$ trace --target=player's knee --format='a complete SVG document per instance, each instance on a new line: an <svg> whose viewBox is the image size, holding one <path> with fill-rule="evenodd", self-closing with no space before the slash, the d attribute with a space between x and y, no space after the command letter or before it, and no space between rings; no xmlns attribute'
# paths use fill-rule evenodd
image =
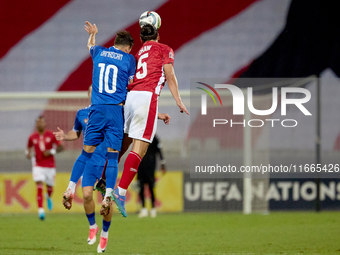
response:
<svg viewBox="0 0 340 255"><path fill-rule="evenodd" d="M82 159L81 160L86 162L90 159L93 154L93 152L88 152L83 149L82 152L78 158L78 159Z"/></svg>
<svg viewBox="0 0 340 255"><path fill-rule="evenodd" d="M87 189L84 189L83 192L83 197L84 203L90 203L93 199L93 192L91 187L91 190Z"/></svg>
<svg viewBox="0 0 340 255"><path fill-rule="evenodd" d="M90 203L93 199L92 195L91 195L87 194L89 195L84 195L83 198L85 204Z"/></svg>

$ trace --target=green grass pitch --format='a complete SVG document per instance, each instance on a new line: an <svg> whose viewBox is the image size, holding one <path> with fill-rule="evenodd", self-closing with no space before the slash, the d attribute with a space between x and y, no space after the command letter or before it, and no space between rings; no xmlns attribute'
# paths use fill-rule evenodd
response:
<svg viewBox="0 0 340 255"><path fill-rule="evenodd" d="M105 254L340 254L340 212L324 212L320 213L310 212L275 212L268 215L244 215L237 213L197 213L159 214L157 218L150 218L138 219L135 214L131 214L125 219L116 214L114 214L109 234L108 246ZM99 238L94 246L87 245L88 227L87 219L84 214L74 214L70 213L60 214L49 213L43 223L35 214L0 215L0 254L95 254ZM96 215L97 225L102 226L100 215Z"/></svg>

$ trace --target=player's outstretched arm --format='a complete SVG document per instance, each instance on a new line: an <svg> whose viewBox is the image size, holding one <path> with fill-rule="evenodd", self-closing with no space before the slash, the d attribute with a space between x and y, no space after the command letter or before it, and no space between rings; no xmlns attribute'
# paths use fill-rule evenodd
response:
<svg viewBox="0 0 340 255"><path fill-rule="evenodd" d="M31 157L32 149L31 151L32 147L27 147L25 151L25 152L27 159L31 159L32 155Z"/></svg>
<svg viewBox="0 0 340 255"><path fill-rule="evenodd" d="M166 125L168 125L170 123L170 119L171 119L169 115L166 113L158 113L158 119L163 120Z"/></svg>
<svg viewBox="0 0 340 255"><path fill-rule="evenodd" d="M189 116L189 113L186 108L181 99L178 89L178 84L172 64L165 64L164 66L164 70L170 92L171 92L175 100L177 105L180 109L181 114L182 113L184 112L188 114Z"/></svg>
<svg viewBox="0 0 340 255"><path fill-rule="evenodd" d="M64 147L61 143L60 146L59 144L56 150L56 153L60 153L60 152L64 151Z"/></svg>
<svg viewBox="0 0 340 255"><path fill-rule="evenodd" d="M60 144L59 144L55 150L55 148L51 148L53 149L43 151L43 155L46 157L49 156L57 154L55 153L59 153L63 151L64 151L64 146Z"/></svg>
<svg viewBox="0 0 340 255"><path fill-rule="evenodd" d="M75 132L74 130L70 130L66 135L63 130L58 127L57 126L58 131L53 133L58 141L64 141L62 140L69 141L73 141L79 138L80 136L80 132Z"/></svg>
<svg viewBox="0 0 340 255"><path fill-rule="evenodd" d="M95 45L95 36L98 32L98 27L97 29L96 24L91 25L93 24L89 23L91 22L85 21L85 25L84 26L85 30L89 33L89 36L87 46L88 50L93 46Z"/></svg>

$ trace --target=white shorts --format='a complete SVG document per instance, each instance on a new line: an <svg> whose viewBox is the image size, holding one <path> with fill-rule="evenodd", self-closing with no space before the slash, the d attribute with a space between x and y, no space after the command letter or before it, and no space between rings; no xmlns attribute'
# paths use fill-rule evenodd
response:
<svg viewBox="0 0 340 255"><path fill-rule="evenodd" d="M52 168L36 166L33 166L32 171L33 179L35 182L40 181L46 183L46 185L50 186L54 186L56 173L56 168Z"/></svg>
<svg viewBox="0 0 340 255"><path fill-rule="evenodd" d="M127 97L124 109L124 115L125 119L124 128L124 133L128 134L130 138L136 139L144 141L151 143L155 135L157 127L158 107L158 95L151 92L145 91L131 91L127 93Z"/></svg>

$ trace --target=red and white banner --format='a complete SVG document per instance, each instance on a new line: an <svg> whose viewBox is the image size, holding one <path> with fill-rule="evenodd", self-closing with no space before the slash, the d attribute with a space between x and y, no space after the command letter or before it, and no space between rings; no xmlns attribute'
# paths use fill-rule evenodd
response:
<svg viewBox="0 0 340 255"><path fill-rule="evenodd" d="M175 50L175 67L180 89L189 89L190 78L220 78L223 83L231 77L240 75L255 60L261 57L273 44L285 27L291 1L287 0L189 0L185 1L179 0L117 0L113 1L105 0L100 1L80 0L55 0L47 1L37 0L23 1L15 0L9 1L1 0L0 19L3 26L3 36L0 51L0 92L15 91L19 92L64 91L85 91L91 83L92 69L92 61L86 47L88 35L82 26L86 20L96 24L100 28L95 43L108 47L113 45L116 31L123 29L128 30L133 35L135 42L132 55L140 48L138 17L146 10L153 10L159 13L162 19L162 25L159 31L162 43L167 44ZM22 124L30 123L32 128L38 112L8 112L0 111L0 118L7 121L0 124L0 130L8 135L0 135L0 150L15 150L24 148L25 142L32 129ZM183 116L178 117L178 108L163 107L159 110L169 112L173 117L172 127L180 126L182 128L159 128L159 135L170 140L175 137L184 138L188 136L189 120L183 121ZM339 131L336 126L327 125L325 134L326 148L333 149ZM323 94L335 98L340 92L334 87ZM335 112L332 121L340 120L338 107L330 107L330 111ZM331 72L326 72L322 75L329 82L335 77ZM333 100L324 100L326 104Z"/></svg>

